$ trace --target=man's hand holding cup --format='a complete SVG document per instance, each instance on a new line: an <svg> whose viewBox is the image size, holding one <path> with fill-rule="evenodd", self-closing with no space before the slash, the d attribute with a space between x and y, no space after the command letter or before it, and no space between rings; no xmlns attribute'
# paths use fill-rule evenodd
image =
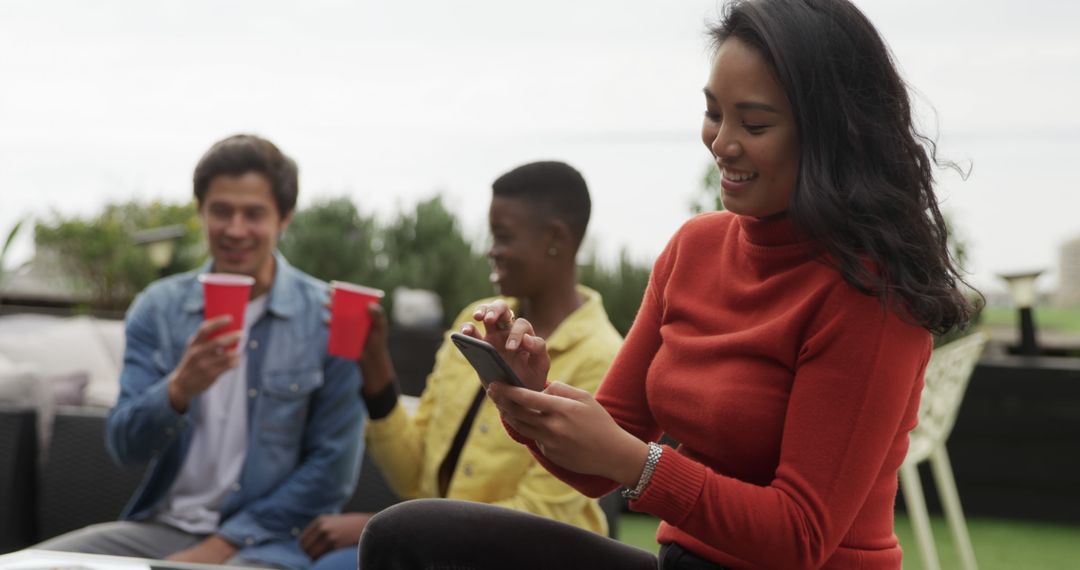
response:
<svg viewBox="0 0 1080 570"><path fill-rule="evenodd" d="M232 319L231 315L223 315L203 322L189 341L187 347L179 365L169 380L168 393L171 405L178 412L185 412L191 399L208 389L222 373L237 366L240 358L239 343L244 331L232 331L218 335L214 334L231 324Z"/></svg>

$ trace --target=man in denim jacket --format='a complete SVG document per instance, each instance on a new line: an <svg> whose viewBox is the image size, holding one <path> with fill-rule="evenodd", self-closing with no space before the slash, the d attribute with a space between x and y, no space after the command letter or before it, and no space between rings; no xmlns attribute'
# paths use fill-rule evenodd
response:
<svg viewBox="0 0 1080 570"><path fill-rule="evenodd" d="M216 143L199 162L194 175L195 191L212 258L202 269L155 282L138 297L128 313L120 396L107 424L107 446L117 462L127 465L150 463L145 480L117 522L91 526L44 543L36 548L235 565L305 568L310 562L295 538L316 515L338 511L352 493L358 469L365 412L359 397L360 378L356 363L327 355L327 328L324 322L325 284L289 266L275 248L297 202L297 167L268 140L241 134ZM229 318L203 321L203 289L196 276L209 271L247 275L255 279L242 330L212 338Z"/></svg>

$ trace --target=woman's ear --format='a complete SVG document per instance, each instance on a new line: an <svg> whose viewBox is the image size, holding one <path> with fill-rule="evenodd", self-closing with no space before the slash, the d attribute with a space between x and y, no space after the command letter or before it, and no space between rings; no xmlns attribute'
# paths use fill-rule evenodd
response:
<svg viewBox="0 0 1080 570"><path fill-rule="evenodd" d="M557 257L575 254L575 247L573 235L567 223L561 220L551 220L545 233L548 240L547 254L551 257Z"/></svg>

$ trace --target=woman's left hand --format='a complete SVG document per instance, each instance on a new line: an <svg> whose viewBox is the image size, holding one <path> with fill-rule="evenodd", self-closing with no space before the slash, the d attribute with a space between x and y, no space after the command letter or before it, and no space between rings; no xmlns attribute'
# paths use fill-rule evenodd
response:
<svg viewBox="0 0 1080 570"><path fill-rule="evenodd" d="M535 441L542 454L552 462L564 468L578 473L603 476L628 487L634 487L643 471L648 453L648 445L621 428L589 392L558 382L551 382L543 393L493 382L488 389L488 394L498 408L503 419L521 435Z"/></svg>
<svg viewBox="0 0 1080 570"><path fill-rule="evenodd" d="M485 332L482 336L474 324L468 322L462 326L461 333L491 344L524 384L531 389L539 391L544 388L550 367L550 359L543 339L534 335L534 329L527 319L514 317L513 312L504 300L497 300L490 303L478 305L473 315L474 319L485 323Z"/></svg>

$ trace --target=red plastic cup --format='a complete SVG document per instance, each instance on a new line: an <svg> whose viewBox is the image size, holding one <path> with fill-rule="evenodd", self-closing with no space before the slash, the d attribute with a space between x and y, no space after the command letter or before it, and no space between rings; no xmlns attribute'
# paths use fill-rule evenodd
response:
<svg viewBox="0 0 1080 570"><path fill-rule="evenodd" d="M368 308L371 303L377 303L385 294L381 290L339 281L332 281L331 321L329 335L328 354L357 361L362 354L370 330L371 322Z"/></svg>
<svg viewBox="0 0 1080 570"><path fill-rule="evenodd" d="M214 338L232 331L238 331L243 329L245 312L250 296L251 288L255 281L253 277L243 275L220 273L206 273L198 276L198 281L203 284L204 296L204 318L208 320L227 314L232 316L230 323L215 331L210 337Z"/></svg>

